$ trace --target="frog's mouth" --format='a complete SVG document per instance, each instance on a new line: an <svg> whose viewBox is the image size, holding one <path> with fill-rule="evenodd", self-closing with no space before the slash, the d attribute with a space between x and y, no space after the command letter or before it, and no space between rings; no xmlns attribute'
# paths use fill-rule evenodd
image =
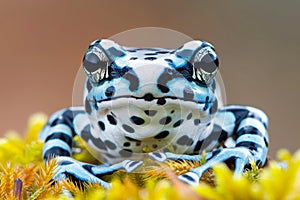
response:
<svg viewBox="0 0 300 200"><path fill-rule="evenodd" d="M203 111L207 110L208 107L209 109L209 105L213 103L213 102L208 99L204 101L196 101L192 99L173 96L154 97L152 94L148 93L141 97L130 95L115 96L117 97L103 99L96 102L98 108L117 107L123 106L121 107L123 107L132 103L137 104L137 105L142 104L141 106L149 105L151 106L155 105L162 106L169 103L176 104L180 106L182 105L186 107L187 106L191 108L189 109L195 109ZM113 102L118 102L117 104Z"/></svg>

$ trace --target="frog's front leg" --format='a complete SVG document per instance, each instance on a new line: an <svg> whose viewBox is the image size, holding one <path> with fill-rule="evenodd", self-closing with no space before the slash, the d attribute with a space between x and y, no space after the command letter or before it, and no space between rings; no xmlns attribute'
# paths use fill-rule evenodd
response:
<svg viewBox="0 0 300 200"><path fill-rule="evenodd" d="M74 180L77 180L94 183L98 183L104 187L109 187L109 183L108 183L98 178L106 174L110 174L117 170L124 169L129 173L142 164L141 162L126 160L116 164L112 165L102 164L104 165L94 165L77 161L71 157L72 153L72 145L74 136L77 135L77 131L74 127L74 124L78 123L76 117L81 115L81 121L88 121L82 119L82 116L86 116L83 107L72 107L74 108L64 109L59 111L52 115L48 123L44 128L41 133L40 138L45 141L43 152L43 157L45 161L55 157L58 163L58 167L54 176L54 180L60 181L60 180L65 178L70 177Z"/></svg>
<svg viewBox="0 0 300 200"><path fill-rule="evenodd" d="M125 160L119 163L112 165L103 164L99 165L94 165L78 161L70 157L64 157L60 156L56 158L59 166L53 179L59 181L64 179L69 178L74 181L81 181L99 184L105 188L110 187L110 184L100 179L102 176L111 174L116 171L123 169L127 172L131 172L141 165L142 165L142 161L137 161Z"/></svg>
<svg viewBox="0 0 300 200"><path fill-rule="evenodd" d="M208 169L218 163L226 161L233 158L235 162L234 170L236 175L242 173L244 169L249 163L250 159L262 165L264 165L266 161L268 146L268 134L266 129L268 122L266 115L261 111L255 108L250 107L231 105L233 106L228 106L218 112L216 116L215 125L210 136L202 141L198 141L198 144L202 144L203 148L195 147L195 150L200 151L205 150L205 146L214 141L209 137L213 135L219 135L213 139L216 139L220 144L229 138L233 138L231 146L224 148L220 147L220 148L207 153L206 154L206 163L199 167L193 169L189 172L183 175L179 176L181 180L192 185L198 184L199 181L203 173ZM200 161L202 155L179 155L171 153L153 153L149 155L158 161L162 161L166 159L178 160L179 159ZM204 145L207 140L208 144ZM215 133L219 130L219 134Z"/></svg>

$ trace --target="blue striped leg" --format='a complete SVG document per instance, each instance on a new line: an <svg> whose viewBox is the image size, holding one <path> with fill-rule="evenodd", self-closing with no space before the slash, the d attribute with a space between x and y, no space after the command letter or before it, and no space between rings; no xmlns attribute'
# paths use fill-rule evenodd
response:
<svg viewBox="0 0 300 200"><path fill-rule="evenodd" d="M266 160L269 140L267 131L266 129L268 122L266 115L261 111L255 108L235 105L236 106L226 106L225 109L219 111L216 117L214 128L211 135L213 135L218 127L222 127L221 133L219 134L220 138L215 138L220 143L224 142L228 138L233 138L234 144L227 148L220 148L207 153L206 156L206 163L199 167L193 169L189 172L183 175L179 176L179 179L189 184L194 185L198 184L201 177L204 172L216 164L233 158L235 161L235 175L241 174L251 159L257 163L264 165ZM193 160L198 161L201 159L201 155L179 155L171 153L151 153L149 156L158 161L163 161L167 159L178 160L178 159L185 160ZM202 145L206 141L200 141ZM199 147L196 147L197 149L198 151Z"/></svg>
<svg viewBox="0 0 300 200"><path fill-rule="evenodd" d="M93 165L86 163L80 162L70 157L72 153L72 149L73 137L77 134L73 127L73 120L75 116L79 114L84 113L83 108L80 107L76 108L72 108L66 109L59 111L52 115L48 123L42 131L40 137L42 139L45 141L43 152L43 157L45 161L54 157L55 157L58 163L58 167L54 176L54 180L59 181L68 177L71 176L73 180L77 180L100 184L101 185L106 188L110 186L110 184L100 179L99 177L106 174L109 174L117 170L124 169L128 172L130 172L141 165L143 162L126 160L116 164L110 166L105 164L101 165Z"/></svg>

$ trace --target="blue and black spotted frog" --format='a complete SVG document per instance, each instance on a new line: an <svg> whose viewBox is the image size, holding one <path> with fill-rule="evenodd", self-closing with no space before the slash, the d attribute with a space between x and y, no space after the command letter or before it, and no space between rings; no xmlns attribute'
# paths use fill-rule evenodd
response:
<svg viewBox="0 0 300 200"><path fill-rule="evenodd" d="M141 48L124 47L106 38L92 42L83 58L82 67L87 77L84 100L84 107L71 107L54 113L40 135L45 142L42 156L46 160L56 157L59 162L58 171L54 178L58 180L71 176L78 180L96 183L108 188L110 184L102 180L101 176L121 169L131 172L140 167L145 157L161 162L169 159L174 160L200 160L205 150L206 163L178 177L183 181L190 184L197 184L203 173L217 163L233 160L235 173L240 175L251 159L260 164L265 165L268 148L267 117L261 110L251 107L237 105L221 106L220 97L220 90L215 79L219 65L218 58L212 45L204 41L196 40L188 42L178 49ZM73 140L76 135L80 136L86 143L89 150L98 158L105 164L95 165L80 162L72 158L72 146Z"/></svg>

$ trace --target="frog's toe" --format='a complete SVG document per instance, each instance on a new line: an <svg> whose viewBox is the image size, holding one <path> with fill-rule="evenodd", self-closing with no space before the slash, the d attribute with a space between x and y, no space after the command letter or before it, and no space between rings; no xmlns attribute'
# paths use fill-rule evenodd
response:
<svg viewBox="0 0 300 200"><path fill-rule="evenodd" d="M156 152L152 152L148 154L150 158L154 159L155 161L162 162L166 160L167 159L167 155L166 157L165 153Z"/></svg>
<svg viewBox="0 0 300 200"><path fill-rule="evenodd" d="M105 188L109 188L110 184L102 180L94 175L90 170L93 166L93 165L82 163L68 157L59 157L57 158L58 166L53 177L54 180L59 182L60 181L69 178L74 181L85 182L95 183L100 185L104 187Z"/></svg>
<svg viewBox="0 0 300 200"><path fill-rule="evenodd" d="M127 160L124 164L124 168L127 172L131 172L133 171L143 164L143 161L135 161Z"/></svg>
<svg viewBox="0 0 300 200"><path fill-rule="evenodd" d="M245 158L247 159L243 158L236 158L235 164L234 175L236 176L240 176L243 172L245 168L245 166L249 163L249 159Z"/></svg>
<svg viewBox="0 0 300 200"><path fill-rule="evenodd" d="M192 172L189 172L179 176L178 178L182 181L190 185L198 185L199 183L200 177L197 173L190 171Z"/></svg>

